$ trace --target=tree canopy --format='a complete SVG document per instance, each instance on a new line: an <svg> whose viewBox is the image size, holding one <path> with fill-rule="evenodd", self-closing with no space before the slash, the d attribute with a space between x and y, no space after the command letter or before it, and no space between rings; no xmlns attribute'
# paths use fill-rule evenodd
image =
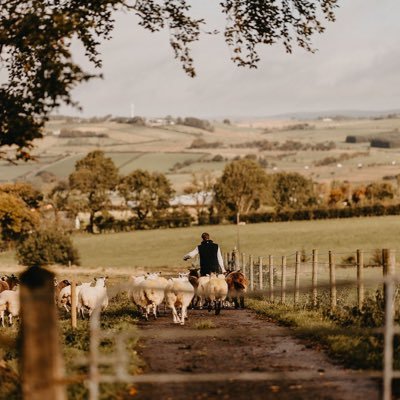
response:
<svg viewBox="0 0 400 400"><path fill-rule="evenodd" d="M105 156L104 151L96 150L89 153L82 159L78 161L75 166L75 170L69 177L69 183L70 189L78 191L81 195L83 208L90 213L90 220L88 230L93 233L94 216L96 212L103 210L109 205L109 191L113 190L118 183L118 171L111 158Z"/></svg>
<svg viewBox="0 0 400 400"><path fill-rule="evenodd" d="M298 173L292 173L283 172L274 174L273 179L272 192L272 196L278 208L300 209L306 207L316 204L316 197L312 180L305 177Z"/></svg>
<svg viewBox="0 0 400 400"><path fill-rule="evenodd" d="M219 210L235 212L239 221L239 215L248 213L252 209L256 209L267 199L269 190L269 180L267 175L261 166L255 161L247 159L241 159L230 163L225 166L222 176L218 180L214 187L215 197L215 202Z"/></svg>
<svg viewBox="0 0 400 400"><path fill-rule="evenodd" d="M170 182L164 174L156 172L151 173L144 170L139 169L122 178L118 186L118 190L120 194L135 212L138 218L142 220L151 214L153 217L156 213L169 208L169 202L174 193L174 191Z"/></svg>
<svg viewBox="0 0 400 400"><path fill-rule="evenodd" d="M9 243L24 238L33 229L39 224L39 214L35 211L31 211L23 200L17 196L8 193L0 192L0 239Z"/></svg>
<svg viewBox="0 0 400 400"><path fill-rule="evenodd" d="M206 20L192 16L190 0L94 0L90 1L76 0L33 0L26 2L15 0L0 0L0 66L6 70L7 79L0 87L0 156L8 157L4 147L12 146L18 159L29 159L34 140L42 137L44 125L51 111L62 103L78 106L72 99L71 91L77 85L98 75L87 72L72 59L71 44L73 40L80 42L88 59L95 67L100 68L102 63L99 48L101 41L110 38L114 25L115 10L122 10L133 13L138 19L138 24L147 30L153 32L165 29L169 34L173 53L189 76L195 76L194 62L191 52L191 46L205 30ZM220 9L226 18L225 41L230 48L232 61L240 66L256 67L259 60L257 45L282 43L287 52L292 52L294 43L309 51L313 51L312 42L313 35L324 31L323 20L334 21L334 13L338 0L220 0Z"/></svg>
<svg viewBox="0 0 400 400"><path fill-rule="evenodd" d="M19 198L24 201L26 205L30 208L38 208L40 204L43 199L43 194L38 190L28 183L22 182L17 182L15 183L5 183L0 185L0 193L6 193L11 194Z"/></svg>

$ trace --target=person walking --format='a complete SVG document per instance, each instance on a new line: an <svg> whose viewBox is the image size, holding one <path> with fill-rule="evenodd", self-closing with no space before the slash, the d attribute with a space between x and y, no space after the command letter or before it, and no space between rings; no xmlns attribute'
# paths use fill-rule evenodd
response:
<svg viewBox="0 0 400 400"><path fill-rule="evenodd" d="M183 259L185 261L199 255L200 259L200 276L205 276L212 273L225 273L225 271L223 259L219 245L215 243L210 239L210 235L206 232L201 234L202 242L195 249L184 256Z"/></svg>

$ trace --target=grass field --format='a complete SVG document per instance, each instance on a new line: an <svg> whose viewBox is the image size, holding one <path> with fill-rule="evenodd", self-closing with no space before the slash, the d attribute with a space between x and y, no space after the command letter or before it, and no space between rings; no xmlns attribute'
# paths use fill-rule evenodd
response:
<svg viewBox="0 0 400 400"><path fill-rule="evenodd" d="M388 217L378 217L332 220L304 221L253 224L240 226L240 237L241 251L256 256L266 257L272 253L277 261L281 255L291 256L297 250L304 251L309 255L314 248L319 250L321 263L326 261L328 249L337 252L338 263L342 257L355 252L357 248L365 250L365 259L371 256L373 250L377 248L391 248L400 251L400 216L390 216ZM200 236L203 231L208 231L215 242L219 243L223 252L231 251L236 243L236 225L231 225L152 230L99 235L79 234L74 236L74 241L80 251L83 268L125 268L132 271L136 268L165 269L185 269L189 265L182 260L183 255L192 250L200 242ZM9 265L13 263L12 253L7 252L0 254L0 264Z"/></svg>

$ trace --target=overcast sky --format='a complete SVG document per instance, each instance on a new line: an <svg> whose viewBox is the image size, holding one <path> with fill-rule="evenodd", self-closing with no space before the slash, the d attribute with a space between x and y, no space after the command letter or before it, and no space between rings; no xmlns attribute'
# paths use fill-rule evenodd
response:
<svg viewBox="0 0 400 400"><path fill-rule="evenodd" d="M210 37L205 35L193 47L198 77L188 78L172 55L167 32L152 34L137 26L132 15L118 15L113 38L101 46L104 80L97 79L80 86L74 92L74 98L80 102L83 108L83 116L111 114L121 116L129 116L131 103L135 104L136 115L153 116L164 116L169 114L175 116L266 116L289 112L356 109L354 110L383 110L400 108L400 24L400 0L342 0L335 24L326 22L327 32L314 38L314 44L318 51L315 55L296 48L293 55L286 54L282 45L263 47L259 69L251 70L237 67L230 60L230 52L224 42L222 34ZM217 1L213 0L192 1L195 6L194 12L208 20L208 29L223 29L223 20ZM59 113L78 114L64 106ZM76 51L76 60L82 62L80 54Z"/></svg>

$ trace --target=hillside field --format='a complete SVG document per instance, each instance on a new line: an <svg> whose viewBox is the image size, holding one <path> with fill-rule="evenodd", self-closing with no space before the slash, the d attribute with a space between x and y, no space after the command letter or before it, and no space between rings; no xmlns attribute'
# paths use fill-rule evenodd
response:
<svg viewBox="0 0 400 400"><path fill-rule="evenodd" d="M394 176L399 173L400 157L400 149L369 148L369 143L345 143L347 135L378 135L392 132L394 136L400 127L400 118L365 119L321 120L262 120L234 121L229 125L216 121L210 121L214 127L213 132L180 125L151 127L112 122L72 122L64 119L50 121L46 127L46 137L35 142L35 161L13 165L4 161L0 162L0 182L23 180L31 181L38 185L43 185L39 172L50 172L58 179L64 179L71 173L77 160L83 158L89 151L100 149L112 158L122 175L139 168L166 173L179 195L191 179L192 173L203 170L211 172L218 178L226 163L236 157L251 154L261 157L268 163L267 172L273 173L277 171L298 172L319 182L328 182L332 180L348 180L357 184ZM330 150L259 150L253 143L264 141L282 144L293 141L308 145L312 145L333 142L335 147ZM107 137L61 137L57 134L64 129L107 135ZM217 144L206 148L190 148L195 139L201 139L207 143ZM217 154L222 161L211 161ZM326 158L331 158L331 162L326 163ZM325 165L317 165L324 160Z"/></svg>

